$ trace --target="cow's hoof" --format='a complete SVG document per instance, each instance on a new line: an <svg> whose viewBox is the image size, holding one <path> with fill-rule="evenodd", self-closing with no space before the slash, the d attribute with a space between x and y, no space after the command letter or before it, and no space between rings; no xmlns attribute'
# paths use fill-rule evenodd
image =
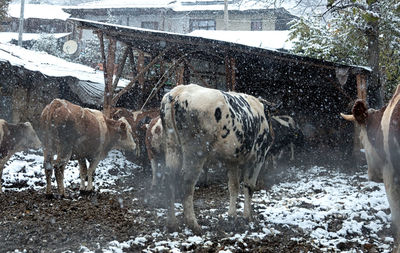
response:
<svg viewBox="0 0 400 253"><path fill-rule="evenodd" d="M89 196L93 194L93 191L87 190L80 190L80 195L85 196Z"/></svg>
<svg viewBox="0 0 400 253"><path fill-rule="evenodd" d="M45 196L46 199L55 199L55 196L51 193L46 193Z"/></svg>
<svg viewBox="0 0 400 253"><path fill-rule="evenodd" d="M194 234L197 235L202 235L203 233L203 231L199 225L193 227L192 226L190 227Z"/></svg>

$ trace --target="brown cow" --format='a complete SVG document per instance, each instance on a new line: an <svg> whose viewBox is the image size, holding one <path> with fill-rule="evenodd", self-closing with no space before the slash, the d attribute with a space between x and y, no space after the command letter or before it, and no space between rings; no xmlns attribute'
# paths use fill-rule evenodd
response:
<svg viewBox="0 0 400 253"><path fill-rule="evenodd" d="M148 161L146 155L145 137L147 129L146 126L152 119L159 116L159 108L147 110L139 111L132 111L128 109L124 108L113 108L111 112L111 117L115 120L125 117L129 123L132 129L133 137L135 141L139 146L136 151L135 162L143 166L147 165ZM126 156L129 157L129 154Z"/></svg>
<svg viewBox="0 0 400 253"><path fill-rule="evenodd" d="M71 158L77 159L80 167L80 190L92 191L93 187L92 182L92 176L99 162L106 157L108 153L111 149L116 148L132 150L136 149L136 144L133 139L131 127L125 118L118 120L114 120L106 118L101 111L94 110L80 107L65 100L55 99L48 105L44 109L41 115L40 123L42 132L40 136L42 140L44 149L44 165L47 184L46 193L51 195L51 177L54 168L58 187L58 191L61 196L65 195L63 182L65 166ZM86 159L90 164L88 169L86 165ZM86 188L85 186L86 176L88 183Z"/></svg>
<svg viewBox="0 0 400 253"><path fill-rule="evenodd" d="M341 114L344 119L354 122L359 125L361 130L360 134L360 138L365 150L368 167L368 175L370 180L384 183L392 217L392 225L395 241L395 246L393 252L400 252L400 123L400 84L396 90L392 98L387 105L379 110L367 109L366 103L362 100L357 100L352 109L352 115L347 115Z"/></svg>
<svg viewBox="0 0 400 253"><path fill-rule="evenodd" d="M164 146L163 137L163 130L160 116L156 116L158 117L152 119L147 128L145 141L148 157L150 161L151 166L152 170L152 181L151 188L154 188L158 181L157 179L161 177L160 167L165 165L164 159L163 144Z"/></svg>
<svg viewBox="0 0 400 253"><path fill-rule="evenodd" d="M41 143L35 131L32 126L29 122L15 124L7 123L4 119L0 119L0 181L1 183L2 174L4 166L11 156L17 152L29 149L38 149L41 147ZM0 194L2 192L2 188L0 183Z"/></svg>

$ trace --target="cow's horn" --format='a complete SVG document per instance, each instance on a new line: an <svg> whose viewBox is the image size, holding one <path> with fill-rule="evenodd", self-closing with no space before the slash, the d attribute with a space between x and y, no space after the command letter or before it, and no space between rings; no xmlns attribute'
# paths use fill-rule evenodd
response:
<svg viewBox="0 0 400 253"><path fill-rule="evenodd" d="M345 115L347 114L340 113L341 117L343 117L345 120L349 121L353 121L354 123L355 119L354 115L350 114L351 115Z"/></svg>
<svg viewBox="0 0 400 253"><path fill-rule="evenodd" d="M266 100L261 97L258 97L259 101L266 106L269 111L275 111L281 107L282 103L283 102L281 102L277 104L270 102Z"/></svg>

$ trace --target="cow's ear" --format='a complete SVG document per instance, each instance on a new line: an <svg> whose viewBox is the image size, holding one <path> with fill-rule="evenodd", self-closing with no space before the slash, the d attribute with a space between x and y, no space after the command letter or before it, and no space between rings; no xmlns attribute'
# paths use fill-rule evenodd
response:
<svg viewBox="0 0 400 253"><path fill-rule="evenodd" d="M364 100L358 99L355 103L352 109L352 114L353 114L356 121L361 124L365 124L366 121L368 116L368 109Z"/></svg>
<svg viewBox="0 0 400 253"><path fill-rule="evenodd" d="M341 113L340 112L341 117L348 121L350 121L354 122L355 120L354 116L352 114L348 115Z"/></svg>

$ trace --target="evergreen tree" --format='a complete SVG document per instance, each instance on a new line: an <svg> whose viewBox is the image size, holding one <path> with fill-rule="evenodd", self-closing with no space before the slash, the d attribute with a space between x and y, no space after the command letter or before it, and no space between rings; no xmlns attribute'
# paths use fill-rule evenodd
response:
<svg viewBox="0 0 400 253"><path fill-rule="evenodd" d="M49 35L41 34L39 40L35 41L31 48L31 50L48 52L47 53L64 59L65 55L61 49L61 45L59 44L57 39L52 35Z"/></svg>
<svg viewBox="0 0 400 253"><path fill-rule="evenodd" d="M10 0L0 0L0 21L2 21L7 17L8 7L8 6L10 2Z"/></svg>
<svg viewBox="0 0 400 253"><path fill-rule="evenodd" d="M293 52L322 59L350 64L370 66L372 70L368 93L371 98L370 106L375 107L380 107L382 103L379 98L381 85L380 81L384 79L386 93L390 94L393 89L400 81L400 2L396 0L329 0L328 5L328 12L332 15L330 19L325 21L324 16L303 18L292 22L291 33L291 39L295 39Z"/></svg>

